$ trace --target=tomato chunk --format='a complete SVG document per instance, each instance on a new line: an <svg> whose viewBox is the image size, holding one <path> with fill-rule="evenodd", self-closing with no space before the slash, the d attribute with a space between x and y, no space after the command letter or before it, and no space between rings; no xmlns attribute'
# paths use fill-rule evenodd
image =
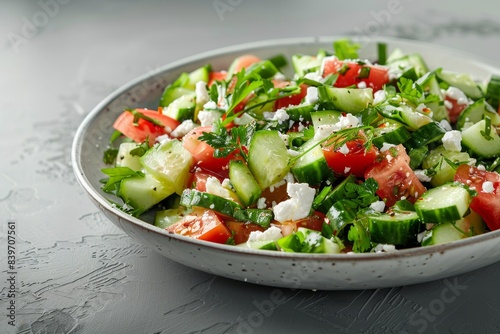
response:
<svg viewBox="0 0 500 334"><path fill-rule="evenodd" d="M275 110L285 108L291 105L299 105L302 101L302 99L306 96L307 92L307 85L302 84L299 86L301 90L300 93L281 98L276 100L275 103ZM281 87L281 88L285 87L290 84L289 83L288 81L282 81L278 82L274 82L275 87Z"/></svg>
<svg viewBox="0 0 500 334"><path fill-rule="evenodd" d="M386 201L386 206L391 207L398 201L405 198L413 204L426 190L409 165L410 159L402 145L398 145L381 153L374 164L365 172L365 179L372 178L376 180L379 186L377 194L382 200Z"/></svg>
<svg viewBox="0 0 500 334"><path fill-rule="evenodd" d="M207 241L218 243L224 243L231 237L231 233L229 230L219 218L213 210L199 210L193 212L176 223L168 227L169 232Z"/></svg>
<svg viewBox="0 0 500 334"><path fill-rule="evenodd" d="M361 139L356 139L346 143L346 147L342 147L335 150L332 148L335 146L325 143L322 148L325 158L329 167L339 174L346 176L350 174L353 174L358 177L363 177L367 168L373 164L378 154L378 150L375 146L371 145L367 151L364 146L365 141Z"/></svg>
<svg viewBox="0 0 500 334"><path fill-rule="evenodd" d="M330 74L339 74L337 81L333 85L340 88L356 85L357 86L362 82L368 87L373 88L374 92L383 88L383 86L389 82L389 77L388 68L380 66L370 65L366 64L366 65L356 62L341 61L335 57L329 57L323 60L323 71L322 76L325 77Z"/></svg>
<svg viewBox="0 0 500 334"><path fill-rule="evenodd" d="M236 245L243 243L247 241L249 237L251 232L256 231L264 231L264 228L256 224L252 223L248 223L236 221L227 221L226 224L228 228L232 233L234 241Z"/></svg>
<svg viewBox="0 0 500 334"><path fill-rule="evenodd" d="M446 108L449 118L451 124L455 124L458 119L461 113L467 108L468 104L466 103L458 104L458 101L446 95L445 99L448 103L445 103Z"/></svg>
<svg viewBox="0 0 500 334"><path fill-rule="evenodd" d="M157 137L169 133L177 127L181 123L167 116L163 115L160 111L144 109L135 109L136 112L161 123L161 126L142 118L138 119L137 124L134 124L134 114L130 111L124 111L114 122L113 127L124 135L138 143L142 143L148 138L150 147L154 144Z"/></svg>
<svg viewBox="0 0 500 334"><path fill-rule="evenodd" d="M477 195L471 201L470 208L481 216L488 227L492 230L500 229L500 173L486 171L466 165L462 165L458 167L455 175L454 180L460 182L477 191Z"/></svg>
<svg viewBox="0 0 500 334"><path fill-rule="evenodd" d="M212 132L212 126L205 126L193 129L184 136L182 141L184 148L190 152L197 166L201 168L218 174L222 173L227 175L228 164L231 159L235 157L233 154L223 158L218 158L214 157L214 153L215 149L205 142L198 139L204 132Z"/></svg>

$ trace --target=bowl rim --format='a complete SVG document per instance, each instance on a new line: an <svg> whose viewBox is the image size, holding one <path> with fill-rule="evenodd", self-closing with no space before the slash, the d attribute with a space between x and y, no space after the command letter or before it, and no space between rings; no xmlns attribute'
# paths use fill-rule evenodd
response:
<svg viewBox="0 0 500 334"><path fill-rule="evenodd" d="M145 73L124 84L105 97L89 112L77 129L71 147L71 161L73 170L78 182L95 204L99 204L99 209L104 209L123 220L150 232L185 243L193 244L199 247L245 255L259 256L292 260L308 260L342 262L381 261L407 258L434 254L454 250L500 237L500 230L494 231L448 243L439 245L401 249L393 252L367 253L317 254L281 252L240 247L203 241L172 233L125 213L112 204L93 187L84 173L81 158L81 151L84 136L88 127L110 103L136 85L155 76L204 59L229 54L280 46L294 46L330 43L339 38L349 38L358 42L364 38L357 36L337 35L317 36L271 39L244 43L218 48L193 55L161 66L153 73ZM500 73L500 69L490 64L479 56L451 48L426 42L408 39L383 36L368 37L371 44L379 42L405 44L417 47L423 47L446 52L451 52L460 57L469 58L470 62L491 73Z"/></svg>

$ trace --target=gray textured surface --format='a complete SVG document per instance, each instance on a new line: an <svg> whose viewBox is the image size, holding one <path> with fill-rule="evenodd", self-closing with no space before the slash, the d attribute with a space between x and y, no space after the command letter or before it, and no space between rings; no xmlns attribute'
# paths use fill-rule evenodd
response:
<svg viewBox="0 0 500 334"><path fill-rule="evenodd" d="M495 1L472 2L461 5L451 1L373 1L369 3L321 1L261 1L237 0L168 2L96 1L62 1L63 5L54 1L28 2L2 2L0 16L0 92L1 121L0 164L0 333L304 333L413 332L500 333L500 310L499 263L467 274L425 284L379 290L327 292L278 289L241 283L195 271L165 259L131 239L115 227L91 204L75 181L70 163L70 146L76 129L88 111L120 85L161 65L195 53L233 44L271 38L358 33L369 36L388 35L428 41L469 52L500 68L500 5ZM17 270L16 329L9 326L5 314L8 303L6 234L8 220L15 221L17 230ZM398 13L386 15L390 3L398 3ZM213 4L226 4L224 13ZM31 30L26 22L39 24Z"/></svg>

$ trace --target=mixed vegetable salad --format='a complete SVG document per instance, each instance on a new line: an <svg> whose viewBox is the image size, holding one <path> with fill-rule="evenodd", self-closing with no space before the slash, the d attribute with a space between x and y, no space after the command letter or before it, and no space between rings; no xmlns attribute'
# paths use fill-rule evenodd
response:
<svg viewBox="0 0 500 334"><path fill-rule="evenodd" d="M227 70L215 70L208 64L190 73L183 73L165 88L157 109L125 109L114 123L115 131L103 159L111 166L101 171L108 176L102 182L104 191L116 195L122 201L113 203L124 211L137 217L155 210L155 225L174 233L206 241L267 250L314 253L387 252L405 248L446 243L500 228L500 117L499 113L500 77L493 75L482 83L467 74L448 71L445 67L429 69L421 55L397 49L388 54L387 45L378 43L378 60L358 59L360 45L348 39L334 41L332 50L321 49L315 54L295 54L289 60L280 55L266 60L250 54L235 58ZM286 67L293 67L293 76L283 74Z"/></svg>

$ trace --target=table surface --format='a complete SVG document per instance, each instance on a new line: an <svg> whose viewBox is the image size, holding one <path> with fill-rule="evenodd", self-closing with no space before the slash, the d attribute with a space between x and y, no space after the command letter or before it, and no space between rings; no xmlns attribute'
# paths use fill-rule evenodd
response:
<svg viewBox="0 0 500 334"><path fill-rule="evenodd" d="M0 104L2 116L0 123L0 228L1 254L0 333L205 333L330 333L387 332L402 333L425 332L437 333L500 332L500 287L498 280L499 263L465 274L424 284L363 291L329 291L283 290L285 302L261 313L262 301L267 300L273 288L234 281L197 271L166 259L130 238L106 219L90 201L76 182L70 160L71 142L80 122L98 102L124 83L159 66L201 52L234 44L275 38L326 35L361 34L369 37L392 36L425 41L465 51L492 65L500 67L500 4L495 0L472 2L391 0L366 2L217 0L213 1L96 1L43 0L39 2L4 2L0 14L0 32L4 42L0 47ZM8 298L10 277L7 258L7 232L16 228L16 299ZM15 303L15 327L9 325L8 308L13 299ZM454 299L444 294L452 290Z"/></svg>

